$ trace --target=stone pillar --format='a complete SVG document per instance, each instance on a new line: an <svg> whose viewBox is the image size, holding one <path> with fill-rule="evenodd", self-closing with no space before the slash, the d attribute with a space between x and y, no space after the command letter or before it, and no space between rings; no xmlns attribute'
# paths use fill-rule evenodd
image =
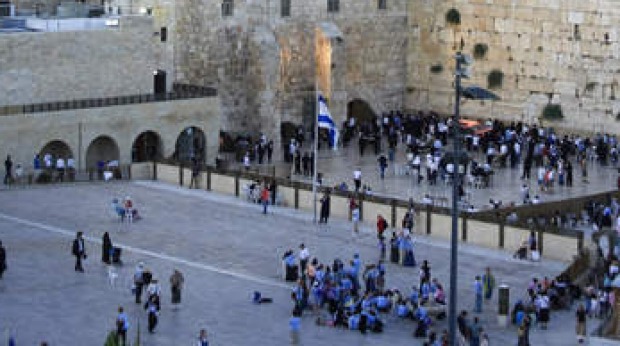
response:
<svg viewBox="0 0 620 346"><path fill-rule="evenodd" d="M509 286L503 284L498 287L498 325L505 328L508 324L510 312Z"/></svg>

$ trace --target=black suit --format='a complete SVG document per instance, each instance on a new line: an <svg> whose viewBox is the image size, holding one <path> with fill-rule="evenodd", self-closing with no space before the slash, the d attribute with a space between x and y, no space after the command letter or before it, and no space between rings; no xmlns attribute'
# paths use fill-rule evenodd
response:
<svg viewBox="0 0 620 346"><path fill-rule="evenodd" d="M79 271L83 272L82 261L83 258L86 258L86 256L83 238L80 237L73 240L72 252L76 259L75 267L75 271Z"/></svg>

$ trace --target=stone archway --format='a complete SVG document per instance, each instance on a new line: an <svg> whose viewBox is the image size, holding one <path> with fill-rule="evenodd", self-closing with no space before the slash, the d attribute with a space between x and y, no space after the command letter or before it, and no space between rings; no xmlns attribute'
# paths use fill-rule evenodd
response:
<svg viewBox="0 0 620 346"><path fill-rule="evenodd" d="M175 145L175 151L173 155L174 159L180 162L189 163L193 157L199 162L205 162L206 158L206 137L203 130L195 126L185 128L178 136Z"/></svg>
<svg viewBox="0 0 620 346"><path fill-rule="evenodd" d="M119 148L115 140L108 136L103 135L94 139L90 144L86 152L86 168L96 168L99 161L103 161L106 162L116 160L118 161L120 157L120 153Z"/></svg>
<svg viewBox="0 0 620 346"><path fill-rule="evenodd" d="M65 159L73 157L73 153L71 149L68 144L61 140L54 140L49 142L40 150L39 154L42 159L46 154L50 155L55 159L61 157Z"/></svg>
<svg viewBox="0 0 620 346"><path fill-rule="evenodd" d="M142 162L149 161L158 160L162 158L162 142L159 134L153 131L146 131L139 134L133 142L131 154L132 162Z"/></svg>
<svg viewBox="0 0 620 346"><path fill-rule="evenodd" d="M373 110L371 106L365 101L361 99L354 99L347 104L347 119L355 118L356 124L360 125L364 123L374 122L376 118L376 114Z"/></svg>

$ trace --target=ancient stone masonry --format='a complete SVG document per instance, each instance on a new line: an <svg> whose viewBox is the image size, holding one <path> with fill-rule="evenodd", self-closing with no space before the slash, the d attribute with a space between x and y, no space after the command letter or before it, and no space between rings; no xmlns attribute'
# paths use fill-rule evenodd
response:
<svg viewBox="0 0 620 346"><path fill-rule="evenodd" d="M217 87L221 94L224 129L233 131L266 132L274 138L278 138L280 123L284 121L308 125L312 120L311 108L318 71L316 57L329 53L330 66L323 66L323 78L331 82L322 84L324 94L329 96L331 110L338 122L345 120L348 101L363 99L378 113L402 107L406 80L407 24L406 0L388 1L388 10L378 10L376 1L340 1L339 12L327 12L327 0L291 1L290 16L281 16L280 0L234 1L233 16L222 16L221 1L186 0L178 3L176 9L176 63L177 79L189 83ZM327 39L322 46L323 52L317 52L317 35L324 35Z"/></svg>
<svg viewBox="0 0 620 346"><path fill-rule="evenodd" d="M618 30L616 24L620 18L620 10L617 1L606 0L574 1L539 1L479 0L443 1L414 0L409 10L408 81L406 91L406 107L420 109L433 109L448 113L452 112L454 99L453 82L453 56L457 50L473 55L475 44L484 44L488 48L484 56L478 56L473 65L472 78L464 83L487 87L489 73L496 69L504 74L502 86L494 90L503 100L496 102L466 102L461 109L465 115L539 122L543 107L550 102L562 105L564 116L562 121L549 122L543 120L543 124L592 132L620 132L620 103L617 99L620 72ZM446 14L451 7L460 12L461 24L451 24L446 19ZM443 71L433 67L443 65Z"/></svg>

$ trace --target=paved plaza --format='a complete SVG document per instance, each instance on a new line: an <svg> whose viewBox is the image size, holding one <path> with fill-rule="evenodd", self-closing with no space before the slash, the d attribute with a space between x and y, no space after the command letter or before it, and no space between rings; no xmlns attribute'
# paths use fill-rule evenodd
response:
<svg viewBox="0 0 620 346"><path fill-rule="evenodd" d="M362 184L369 184L375 194L383 196L394 196L404 199L412 198L420 203L425 194L438 197L452 197L452 187L438 178L438 184L434 186L429 185L426 179L426 173L423 164L422 173L424 179L419 185L417 181L417 174L404 175L401 170L406 162L405 148L401 143L397 148L394 163L390 163L384 180L380 180L378 157L372 148L366 148L364 156L360 156L357 143L351 143L348 147L339 149L335 151L328 149L321 150L318 157L318 172L322 172L324 176L324 184L328 186L334 186L344 181L351 191L353 185L352 171L358 166L362 172ZM467 185L465 190L469 200L477 209L483 209L490 206L489 202L490 198L501 201L506 205L511 202L521 203L521 188L523 184L529 184L532 199L537 193L542 202L559 200L604 192L615 189L618 175L618 167L611 164L603 166L596 162L590 162L588 168L588 183L582 182L580 168L573 156L573 187L569 188L556 184L552 193L539 191L536 178L537 168L533 167L531 171L531 180L520 180L522 173L522 162L514 168L495 168L491 186L487 188L477 189ZM469 152L470 156L479 163L485 162L484 154ZM294 179L310 182L311 178L293 175ZM290 165L278 164L285 171ZM304 146L302 152L312 149L308 146ZM445 149L450 152L452 148L450 143Z"/></svg>
<svg viewBox="0 0 620 346"><path fill-rule="evenodd" d="M0 335L10 332L17 336L18 345L34 345L45 339L52 345L100 345L114 325L117 307L123 305L131 317L130 340L135 335L137 323L141 325L143 345L191 345L201 327L208 329L212 345L288 345L288 320L291 310L290 285L280 278L280 256L288 248L296 249L302 241L309 247L311 254L327 264L337 257L348 261L357 252L366 264L376 261L378 256L373 228L363 228L360 237L352 238L349 224L345 220L332 218L328 226L315 227L310 214L290 209L274 208L269 215L262 215L260 207L236 198L154 182L123 182L119 183L82 183L44 186L0 191L0 238L7 250L8 270L0 283ZM473 309L473 278L491 265L498 282L511 286L511 303L524 296L526 286L531 277L556 276L567 264L546 260L537 263L513 260L510 253L464 245L459 248L459 309ZM353 331L316 326L310 312L303 316L301 337L303 345L421 345L422 341L412 337L414 323L386 316L387 323L384 333L364 335ZM137 261L144 261L162 283L162 309L156 333L151 335L146 332L146 311L134 303L130 291L131 276ZM552 312L549 330L532 329L532 345L552 345L563 346L576 344L573 311ZM419 262L428 258L435 276L449 289L449 243L417 235L416 257ZM482 324L489 332L492 345L516 345L516 327L499 328L496 319L496 294L481 316ZM110 232L114 244L123 248L123 266L117 268L119 277L113 288L108 282L107 267L101 263L101 237L104 231ZM412 285L418 284L418 269L388 264L386 286L409 294ZM119 224L109 211L111 199L131 196L144 218L131 225ZM77 229L85 232L87 257L84 274L74 272L70 245ZM175 267L186 275L182 307L177 311L171 310L168 278ZM251 293L256 290L274 299L274 303L257 306L251 303ZM448 327L445 319L432 328L439 331ZM588 328L592 329L597 323L590 319Z"/></svg>

